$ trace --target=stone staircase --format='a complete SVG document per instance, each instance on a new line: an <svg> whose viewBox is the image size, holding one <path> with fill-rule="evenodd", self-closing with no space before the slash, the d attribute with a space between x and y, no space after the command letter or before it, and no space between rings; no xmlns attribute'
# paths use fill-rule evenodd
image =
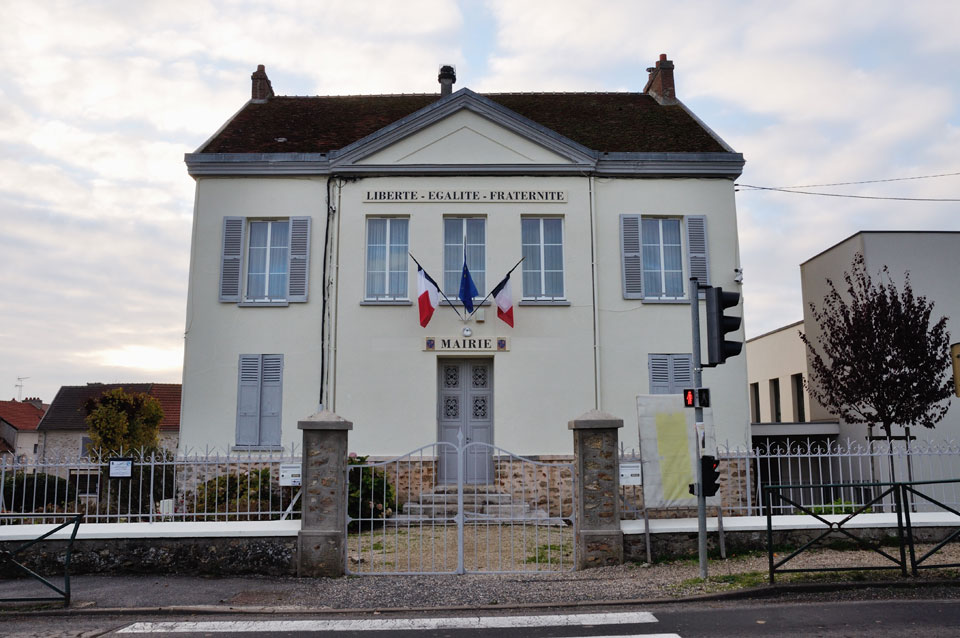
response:
<svg viewBox="0 0 960 638"><path fill-rule="evenodd" d="M538 509L532 509L528 503L514 500L511 494L505 493L492 485L465 485L463 496L464 512L466 520L499 521L541 519L547 519L547 513ZM395 515L391 520L399 523L406 522L422 523L448 521L452 520L457 514L458 500L456 485L438 485L432 491L420 493L418 500L405 503L401 514Z"/></svg>

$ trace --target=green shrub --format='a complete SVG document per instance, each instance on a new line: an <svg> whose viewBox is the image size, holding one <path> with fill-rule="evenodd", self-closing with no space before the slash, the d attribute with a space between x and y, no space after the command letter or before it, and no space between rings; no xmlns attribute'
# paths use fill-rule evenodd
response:
<svg viewBox="0 0 960 638"><path fill-rule="evenodd" d="M76 486L71 484L65 479L51 474L41 473L27 474L21 471L6 476L3 482L2 493L2 510L8 512L34 512L55 511L67 511L68 507L73 505L76 499Z"/></svg>
<svg viewBox="0 0 960 638"><path fill-rule="evenodd" d="M859 506L852 502L841 499L837 499L827 505L807 507L807 509L814 514L822 516L836 514L845 515L852 514L858 510ZM859 513L869 513L873 510L869 507Z"/></svg>
<svg viewBox="0 0 960 638"><path fill-rule="evenodd" d="M380 521L391 516L400 509L396 501L394 489L386 475L381 469L366 465L367 456L350 456L348 460L349 466L363 466L348 468L349 483L348 494L348 515L354 520L350 523L349 531L354 532L372 527L375 521Z"/></svg>
<svg viewBox="0 0 960 638"><path fill-rule="evenodd" d="M284 494L282 488L271 486L271 471L269 467L258 470L226 474L208 480L199 486L193 494L188 494L185 500L185 507L190 513L211 514L210 518L214 520L267 520L281 515L266 513L282 511L289 505L292 494Z"/></svg>

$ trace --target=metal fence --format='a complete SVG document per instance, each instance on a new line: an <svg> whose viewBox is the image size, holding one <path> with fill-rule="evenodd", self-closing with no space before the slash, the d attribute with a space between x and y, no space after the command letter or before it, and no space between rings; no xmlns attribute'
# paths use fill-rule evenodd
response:
<svg viewBox="0 0 960 638"><path fill-rule="evenodd" d="M86 457L27 460L4 458L0 463L0 512L7 514L0 524L26 524L52 521L40 514L83 514L86 523L182 521L238 521L275 520L300 517L298 488L279 486L280 464L301 462L295 449L277 452L220 454L208 451L178 456L164 450L109 453L92 452ZM110 478L110 461L118 458L132 458L131 476L123 478Z"/></svg>
<svg viewBox="0 0 960 638"><path fill-rule="evenodd" d="M726 516L755 516L765 513L763 487L769 485L790 485L790 500L824 514L847 513L872 501L877 495L874 483L947 481L923 485L924 494L950 506L960 506L960 485L949 481L960 477L960 445L953 442L933 442L875 441L868 443L850 440L843 442L822 438L790 439L770 439L757 444L749 450L719 446L722 513ZM644 514L643 487L621 487L621 512L624 519L642 519ZM891 512L896 508L893 498L888 496L871 505L873 512ZM796 506L782 501L773 506L773 514L798 514ZM685 516L690 508L660 511L651 516ZM635 461L640 459L636 451L621 448L621 461ZM933 507L921 500L912 505L914 511L928 511Z"/></svg>
<svg viewBox="0 0 960 638"><path fill-rule="evenodd" d="M387 461L371 462L359 457L348 468L348 488L346 573L358 575L488 572L535 572L572 570L576 564L573 537L573 464L541 462L522 457L485 443L474 442L459 446L440 441Z"/></svg>

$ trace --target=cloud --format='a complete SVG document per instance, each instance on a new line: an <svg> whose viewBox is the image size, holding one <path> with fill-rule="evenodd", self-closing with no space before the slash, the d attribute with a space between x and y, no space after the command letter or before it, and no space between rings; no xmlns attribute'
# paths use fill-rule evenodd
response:
<svg viewBox="0 0 960 638"><path fill-rule="evenodd" d="M480 91L642 90L650 67L662 51L675 60L678 96L748 160L741 183L778 186L828 183L960 171L960 72L958 68L960 3L942 0L918 0L907 10L895 3L814 1L670 2L608 1L598 5L567 0L490 1L484 13L486 64L463 64L470 23L454 0L300 2L293 0L177 0L143 4L118 1L40 3L13 0L4 4L5 31L0 43L0 228L7 300L0 308L4 365L0 388L15 393L16 376L31 376L23 392L51 399L59 385L90 381L179 380L175 362L181 351L194 185L181 162L249 99L251 71L265 63L278 95L437 92L436 71L440 63L460 64L458 84ZM837 199L741 190L737 195L747 332L753 336L800 318L799 263L860 229L960 229L955 205ZM824 188L838 193L923 197L960 197L960 177Z"/></svg>

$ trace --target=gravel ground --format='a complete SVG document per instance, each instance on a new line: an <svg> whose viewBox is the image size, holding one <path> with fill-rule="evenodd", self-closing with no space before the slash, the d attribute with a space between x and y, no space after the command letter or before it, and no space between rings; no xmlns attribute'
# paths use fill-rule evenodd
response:
<svg viewBox="0 0 960 638"><path fill-rule="evenodd" d="M766 588L768 563L765 552L709 561L709 580L699 580L699 565L696 558L648 565L633 564L562 573L440 575L436 576L358 576L333 579L300 579L289 577L255 577L209 578L185 576L102 575L75 576L71 581L74 609L204 607L224 610L257 607L295 609L366 609L560 605L590 604L605 601L653 600L670 601L680 598L756 587L761 596ZM913 596L960 598L960 571L956 568L922 570L919 578L903 578L897 570L777 575L777 583L852 583L828 595L836 599L855 599ZM884 558L872 552L825 550L808 551L795 559L797 567L844 567L852 569L884 564ZM31 581L22 579L0 581L0 598L26 595ZM954 543L935 554L936 564L960 564L960 544ZM907 585L898 589L871 585L877 580ZM786 595L793 601L816 594L793 591ZM932 586L919 589L908 587L920 581ZM0 612L11 609L8 604L0 604Z"/></svg>
<svg viewBox="0 0 960 638"><path fill-rule="evenodd" d="M672 599L766 585L768 581L768 559L765 553L709 561L707 582L699 579L699 562L694 559L654 564L631 564L558 574L500 575L471 574L460 576L365 576L307 581L291 579L283 591L242 590L223 602L238 605L260 605L264 604L321 607L333 609L356 608L422 607L585 603L610 600ZM788 563L799 568L836 567L859 568L891 563L876 553L860 551L816 550L799 555ZM893 581L916 582L914 577L902 578L898 570L778 575L776 583ZM960 577L956 569L923 570L919 579L946 583L957 582ZM960 546L954 545L943 549L935 556L938 564L960 563Z"/></svg>

